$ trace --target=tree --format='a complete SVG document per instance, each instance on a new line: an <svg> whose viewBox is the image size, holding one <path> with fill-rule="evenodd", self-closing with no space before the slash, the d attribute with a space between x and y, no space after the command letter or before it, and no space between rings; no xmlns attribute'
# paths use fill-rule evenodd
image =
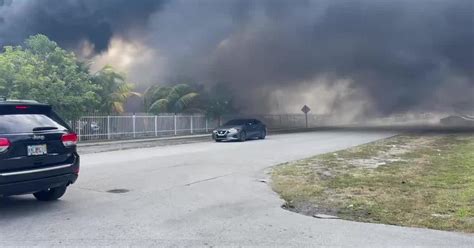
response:
<svg viewBox="0 0 474 248"><path fill-rule="evenodd" d="M236 113L236 109L233 104L233 99L231 90L227 86L223 84L217 84L212 87L210 91L207 95L206 106L206 115L211 118L216 119L220 122L223 115Z"/></svg>
<svg viewBox="0 0 474 248"><path fill-rule="evenodd" d="M133 91L133 85L126 82L125 76L115 71L114 71L112 67L108 65L104 67L93 76L93 80L100 88L98 93L101 98L101 102L100 111L107 113L124 113L124 105L129 97L134 96L142 96L138 93Z"/></svg>
<svg viewBox="0 0 474 248"><path fill-rule="evenodd" d="M147 111L155 114L168 112L168 113L197 112L201 111L199 104L199 98L200 94L194 91L192 87L186 84L178 84L174 86L160 86L156 85L151 87L147 89L144 95L144 103Z"/></svg>
<svg viewBox="0 0 474 248"><path fill-rule="evenodd" d="M50 104L62 115L66 118L71 119L79 116L84 113L97 109L100 104L100 98L97 92L101 87L92 82L88 69L84 64L78 61L74 54L66 51L59 47L55 42L50 40L45 35L35 35L28 38L25 42L24 47L20 46L13 47L11 46L4 47L4 52L0 54L0 95L15 99L31 99Z"/></svg>

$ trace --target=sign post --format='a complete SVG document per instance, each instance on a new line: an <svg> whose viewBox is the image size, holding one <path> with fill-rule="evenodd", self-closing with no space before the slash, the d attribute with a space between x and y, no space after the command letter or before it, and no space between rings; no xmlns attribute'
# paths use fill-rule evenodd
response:
<svg viewBox="0 0 474 248"><path fill-rule="evenodd" d="M304 105L301 110L305 115L305 125L307 129L308 127L308 113L312 110L306 105Z"/></svg>

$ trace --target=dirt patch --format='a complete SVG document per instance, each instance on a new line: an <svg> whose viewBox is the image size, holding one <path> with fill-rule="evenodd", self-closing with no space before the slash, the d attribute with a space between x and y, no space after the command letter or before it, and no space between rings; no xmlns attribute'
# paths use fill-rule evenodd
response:
<svg viewBox="0 0 474 248"><path fill-rule="evenodd" d="M357 147L346 150L343 154L344 157L340 157L338 153L334 153L335 160L347 163L352 166L357 167L374 169L380 166L388 165L397 162L406 162L407 160L403 158L404 155L411 152L420 147L429 147L435 145L436 137L427 136L419 137L414 136L408 137L400 136L396 138L388 140L375 142L372 144ZM353 155L357 155L354 157L349 157L348 154ZM364 155L365 158L356 158Z"/></svg>

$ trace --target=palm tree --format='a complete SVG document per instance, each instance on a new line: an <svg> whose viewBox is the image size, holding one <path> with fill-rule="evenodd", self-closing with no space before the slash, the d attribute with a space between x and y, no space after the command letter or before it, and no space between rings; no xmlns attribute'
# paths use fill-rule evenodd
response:
<svg viewBox="0 0 474 248"><path fill-rule="evenodd" d="M103 103L101 107L102 111L109 113L111 112L116 113L124 113L124 105L129 97L134 96L142 96L138 93L133 91L133 85L126 82L125 76L115 71L111 66L107 65L100 70L94 74L94 80L97 85L101 87L100 94Z"/></svg>
<svg viewBox="0 0 474 248"><path fill-rule="evenodd" d="M199 99L199 93L195 92L193 88L186 84L179 84L170 87L168 86L162 86L154 85L147 89L144 95L144 102L146 110L149 112L157 114L158 113L171 113L192 112L196 112L200 111L197 100Z"/></svg>

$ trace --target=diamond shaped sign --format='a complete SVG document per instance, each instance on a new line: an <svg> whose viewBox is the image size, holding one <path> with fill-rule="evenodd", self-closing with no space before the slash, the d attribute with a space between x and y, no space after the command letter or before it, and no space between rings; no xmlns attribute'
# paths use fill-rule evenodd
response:
<svg viewBox="0 0 474 248"><path fill-rule="evenodd" d="M302 112L306 114L312 110L306 105L304 105L301 110Z"/></svg>

